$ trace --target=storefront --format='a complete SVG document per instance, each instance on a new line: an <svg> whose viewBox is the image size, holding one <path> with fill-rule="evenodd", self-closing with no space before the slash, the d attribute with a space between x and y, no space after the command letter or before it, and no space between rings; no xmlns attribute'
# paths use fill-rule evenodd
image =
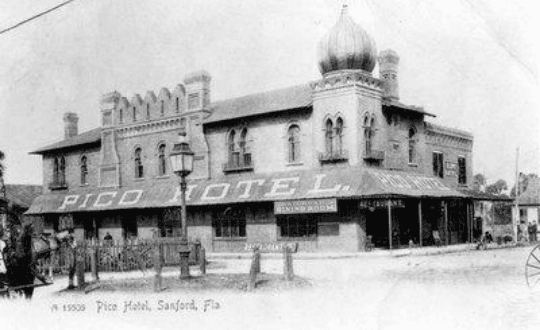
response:
<svg viewBox="0 0 540 330"><path fill-rule="evenodd" d="M187 191L188 231L190 237L199 239L209 251L245 251L255 244L296 244L301 251L358 251L364 249L366 236L370 234L375 245L382 248L395 248L408 245L410 241L417 245L435 244L433 237L436 230L444 245L468 241L471 225L468 197L446 186L438 179L417 174L360 168L322 171L305 171L268 175L254 175L248 179L227 177L220 179L189 182ZM180 232L180 189L167 183L155 185L105 190L88 190L70 194L53 193L40 196L27 213L43 216L45 227L56 229L67 226L74 227L79 239L95 236L101 238L108 233L117 239L133 237L178 236Z"/></svg>

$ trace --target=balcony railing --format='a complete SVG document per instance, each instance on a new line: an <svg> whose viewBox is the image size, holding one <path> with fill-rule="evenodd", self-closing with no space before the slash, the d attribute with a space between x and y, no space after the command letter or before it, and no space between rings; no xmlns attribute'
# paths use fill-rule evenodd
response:
<svg viewBox="0 0 540 330"><path fill-rule="evenodd" d="M330 163L343 162L348 160L348 154L346 149L340 149L342 150L337 150L327 151L319 153L319 161L322 163Z"/></svg>
<svg viewBox="0 0 540 330"><path fill-rule="evenodd" d="M67 189L67 184L65 180L54 180L48 183L50 184L48 185L50 190L56 190Z"/></svg>
<svg viewBox="0 0 540 330"><path fill-rule="evenodd" d="M379 161L384 160L384 155L385 157L384 151L376 150L365 150L363 157L364 160L374 160Z"/></svg>
<svg viewBox="0 0 540 330"><path fill-rule="evenodd" d="M253 166L252 162L251 153L247 153L241 154L237 152L234 152L226 163L223 164L223 172L232 172L251 171L253 170Z"/></svg>

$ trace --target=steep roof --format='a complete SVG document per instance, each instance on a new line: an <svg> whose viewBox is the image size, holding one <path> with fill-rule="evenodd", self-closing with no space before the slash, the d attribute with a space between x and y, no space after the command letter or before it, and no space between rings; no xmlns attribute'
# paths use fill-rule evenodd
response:
<svg viewBox="0 0 540 330"><path fill-rule="evenodd" d="M42 194L44 188L40 185L34 185L12 184L5 184L6 194L6 199L10 205L16 205L23 208L29 208L35 198Z"/></svg>
<svg viewBox="0 0 540 330"><path fill-rule="evenodd" d="M311 88L308 84L304 84L282 89L274 90L216 102L212 104L212 114L204 120L205 123L210 123L258 115L286 110L310 107L312 104L312 92Z"/></svg>
<svg viewBox="0 0 540 330"><path fill-rule="evenodd" d="M72 137L68 139L57 142L41 148L37 150L30 152L30 154L42 154L52 150L63 149L83 145L97 143L101 141L101 128L100 127L93 129Z"/></svg>
<svg viewBox="0 0 540 330"><path fill-rule="evenodd" d="M530 179L529 183L528 184L527 190L518 197L518 203L521 205L540 205L540 179Z"/></svg>

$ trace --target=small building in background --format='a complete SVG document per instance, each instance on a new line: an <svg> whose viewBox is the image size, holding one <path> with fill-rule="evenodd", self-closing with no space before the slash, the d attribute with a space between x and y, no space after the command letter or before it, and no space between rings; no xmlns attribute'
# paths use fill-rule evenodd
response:
<svg viewBox="0 0 540 330"><path fill-rule="evenodd" d="M540 215L540 179L536 178L537 179L530 179L527 189L525 192L518 196L517 200L519 208L519 221L517 224L527 228L529 237L529 239L538 240L538 227ZM519 231L523 229L518 229Z"/></svg>
<svg viewBox="0 0 540 330"><path fill-rule="evenodd" d="M26 216L24 214L30 207L35 198L39 196L43 193L43 187L39 185L11 184L6 184L2 190L2 196L0 196L0 222L3 228L7 228L12 223L19 223L26 219L30 220L32 219L30 215ZM37 222L37 226L41 226L41 222ZM41 230L41 227L36 229Z"/></svg>

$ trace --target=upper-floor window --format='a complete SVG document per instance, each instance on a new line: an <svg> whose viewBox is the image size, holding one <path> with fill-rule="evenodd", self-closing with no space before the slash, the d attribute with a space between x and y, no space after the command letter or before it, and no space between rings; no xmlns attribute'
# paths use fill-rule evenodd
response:
<svg viewBox="0 0 540 330"><path fill-rule="evenodd" d="M224 171L228 172L231 171L235 171L252 170L252 160L250 147L250 143L248 130L245 128L240 131L240 135L234 130L230 131L227 138L227 151L228 149L227 161L224 165Z"/></svg>
<svg viewBox="0 0 540 330"><path fill-rule="evenodd" d="M119 109L119 123L122 124L123 122L123 109Z"/></svg>
<svg viewBox="0 0 540 330"><path fill-rule="evenodd" d="M327 119L327 120L325 124L325 148L328 155L331 155L333 152L333 123L331 119Z"/></svg>
<svg viewBox="0 0 540 330"><path fill-rule="evenodd" d="M235 139L236 132L233 130L229 133L228 142L228 157L229 165L238 167L239 161L239 153L236 148Z"/></svg>
<svg viewBox="0 0 540 330"><path fill-rule="evenodd" d="M142 159L142 150L140 147L135 149L134 156L135 178L143 178L144 176L144 169Z"/></svg>
<svg viewBox="0 0 540 330"><path fill-rule="evenodd" d="M61 157L55 157L53 160L53 170L52 181L50 185L51 189L65 188L66 186L66 161L64 156L59 156Z"/></svg>
<svg viewBox="0 0 540 330"><path fill-rule="evenodd" d="M147 103L146 108L146 114L147 118L150 118L150 105L151 104Z"/></svg>
<svg viewBox="0 0 540 330"><path fill-rule="evenodd" d="M163 176L167 174L167 169L166 162L167 164L165 152L166 146L165 144L160 144L158 148L158 174L159 176Z"/></svg>
<svg viewBox="0 0 540 330"><path fill-rule="evenodd" d="M300 129L298 125L291 125L288 130L288 161L291 163L298 162L300 159Z"/></svg>
<svg viewBox="0 0 540 330"><path fill-rule="evenodd" d="M164 116L165 108L164 102L165 101L161 100L160 111L161 116Z"/></svg>
<svg viewBox="0 0 540 330"><path fill-rule="evenodd" d="M408 139L409 137L408 144L408 160L409 164L415 164L416 162L416 132L414 128L410 128L408 134Z"/></svg>
<svg viewBox="0 0 540 330"><path fill-rule="evenodd" d="M444 177L443 162L443 153L439 152L433 152L432 157L433 168L433 172L434 176L442 178Z"/></svg>
<svg viewBox="0 0 540 330"><path fill-rule="evenodd" d="M88 169L87 158L86 156L82 156L81 158L80 169L80 181L81 185L84 185L88 184Z"/></svg>
<svg viewBox="0 0 540 330"><path fill-rule="evenodd" d="M176 112L179 112L180 108L179 99L179 97L176 97L176 105L175 109L176 107Z"/></svg>
<svg viewBox="0 0 540 330"><path fill-rule="evenodd" d="M65 185L66 181L66 163L65 158L66 157L62 156L60 158L59 178L59 183L61 183L63 185Z"/></svg>
<svg viewBox="0 0 540 330"><path fill-rule="evenodd" d="M338 117L336 121L335 132L335 151L340 154L343 152L343 121L341 117Z"/></svg>
<svg viewBox="0 0 540 330"><path fill-rule="evenodd" d="M245 127L242 131L240 136L239 147L241 155L241 166L243 167L250 166L251 164L251 153L249 148L248 133L247 129Z"/></svg>
<svg viewBox="0 0 540 330"><path fill-rule="evenodd" d="M132 109L133 111L132 113L133 117L133 121L135 122L137 121L136 108L137 107L133 107Z"/></svg>
<svg viewBox="0 0 540 330"><path fill-rule="evenodd" d="M364 135L365 151L365 155L370 155L372 152L372 141L374 133L374 129L375 123L374 118L369 119L369 115L364 118Z"/></svg>
<svg viewBox="0 0 540 330"><path fill-rule="evenodd" d="M467 184L466 164L466 158L464 157L458 157L458 183L461 184Z"/></svg>

